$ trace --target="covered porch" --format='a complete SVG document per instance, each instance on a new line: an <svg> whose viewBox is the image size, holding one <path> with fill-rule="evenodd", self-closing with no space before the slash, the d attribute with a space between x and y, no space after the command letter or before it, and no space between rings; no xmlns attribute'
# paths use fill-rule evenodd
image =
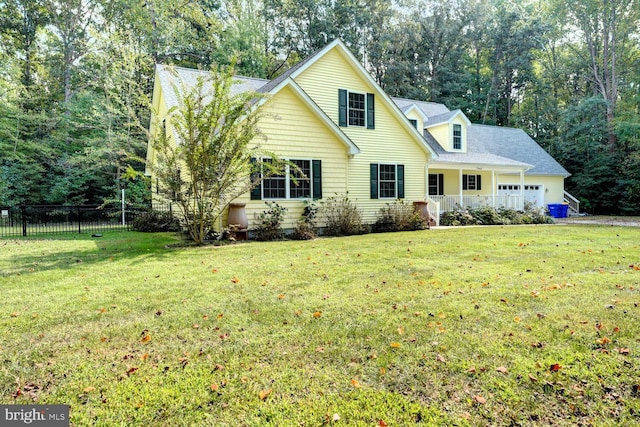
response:
<svg viewBox="0 0 640 427"><path fill-rule="evenodd" d="M478 208L488 206L498 209L502 208L523 211L526 199L525 194L525 173L531 166L523 163L507 165L502 165L441 163L427 166L428 193L427 198L432 204L431 209L437 209L439 213L461 209Z"/></svg>

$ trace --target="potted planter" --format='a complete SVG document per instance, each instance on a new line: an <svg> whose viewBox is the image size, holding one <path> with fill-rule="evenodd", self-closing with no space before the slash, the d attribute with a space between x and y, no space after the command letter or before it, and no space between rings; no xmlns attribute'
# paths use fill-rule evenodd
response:
<svg viewBox="0 0 640 427"><path fill-rule="evenodd" d="M246 239L248 226L248 220L245 208L246 203L230 203L229 205L227 219L227 227L232 230L236 233L236 237L240 240Z"/></svg>

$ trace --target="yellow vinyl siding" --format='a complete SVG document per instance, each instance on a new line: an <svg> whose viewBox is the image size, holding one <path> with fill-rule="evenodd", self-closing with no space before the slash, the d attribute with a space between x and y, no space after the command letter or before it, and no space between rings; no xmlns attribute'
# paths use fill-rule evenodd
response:
<svg viewBox="0 0 640 427"><path fill-rule="evenodd" d="M449 152L467 152L467 128L465 121L460 116L456 116L454 119L447 123L444 123L428 128L429 132L444 149ZM453 125L457 124L461 125L462 137L462 149L453 149Z"/></svg>
<svg viewBox="0 0 640 427"><path fill-rule="evenodd" d="M347 149L330 128L317 117L316 113L306 106L294 91L285 87L263 105L259 127L267 139L260 138L256 141L262 149L276 153L280 157L288 159L322 160L322 190L324 199L337 193L344 194L347 190ZM267 207L264 201L273 201L288 209L283 228L293 228L301 216L305 204L302 199L280 200L251 200L248 193L235 201L245 203L250 228L256 225L257 218Z"/></svg>
<svg viewBox="0 0 640 427"><path fill-rule="evenodd" d="M543 185L545 190L544 197L544 202L545 206L551 203L562 203L564 199L564 177L560 176L537 176L533 175L531 176L525 176L525 185L529 184L534 185L539 184Z"/></svg>
<svg viewBox="0 0 640 427"><path fill-rule="evenodd" d="M423 120L421 116L415 110L411 110L406 115L407 119L409 119L416 120L417 124L417 128L422 135L423 124Z"/></svg>
<svg viewBox="0 0 640 427"><path fill-rule="evenodd" d="M400 114L395 114L390 110L395 107L388 105L381 94L358 72L337 48L326 54L296 78L296 82L329 116L334 122L338 124L338 89L345 89L352 92L367 93L375 93L375 129L355 126L341 127L342 131L361 149L361 153L349 159L349 170L348 183L349 199L355 201L360 209L365 223L373 223L378 218L380 208L393 201L388 199L370 199L370 163L399 164L404 165L405 196L404 200L410 203L416 200L424 200L426 191L426 183L425 166L429 156L418 144L415 138L400 121L407 120Z"/></svg>

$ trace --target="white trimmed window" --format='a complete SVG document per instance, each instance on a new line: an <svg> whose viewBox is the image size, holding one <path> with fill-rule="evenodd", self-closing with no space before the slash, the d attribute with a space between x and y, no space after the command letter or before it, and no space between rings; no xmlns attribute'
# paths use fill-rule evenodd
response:
<svg viewBox="0 0 640 427"><path fill-rule="evenodd" d="M453 149L457 150L461 150L462 148L462 126L459 124L453 124Z"/></svg>
<svg viewBox="0 0 640 427"><path fill-rule="evenodd" d="M321 160L299 159L290 159L289 162L293 165L286 165L284 173L279 175L271 175L263 178L260 184L251 191L251 200L296 199L318 199L322 198L322 189ZM271 162L271 159L264 159L265 163Z"/></svg>

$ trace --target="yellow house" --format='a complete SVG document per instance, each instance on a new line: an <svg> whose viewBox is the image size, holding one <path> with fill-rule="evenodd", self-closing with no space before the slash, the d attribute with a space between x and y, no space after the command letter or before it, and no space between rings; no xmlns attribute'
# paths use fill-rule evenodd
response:
<svg viewBox="0 0 640 427"><path fill-rule="evenodd" d="M394 101L412 123L422 129L424 137L437 155L428 161L428 198L439 205L436 211L449 211L458 208L474 208L482 206L502 207L523 210L526 204L532 207L544 207L549 204L568 203L576 213L579 208L579 202L564 190L564 179L571 175L530 137L520 129L472 124L460 109L452 111L441 104L394 97Z"/></svg>
<svg viewBox="0 0 640 427"><path fill-rule="evenodd" d="M385 205L396 200L408 202L429 201L432 212L485 204L522 209L525 201L537 187L536 204L562 202L564 192L563 180L568 174L523 131L471 124L460 110L451 111L441 104L389 97L341 41L336 40L273 80L238 77L235 90L260 92L269 95L256 106L262 110L259 126L265 138L258 141L261 147L295 163L308 177L295 183L288 174L263 179L260 185L234 202L245 203L250 228L260 213L265 210L265 201L274 201L288 209L284 228L292 228L300 218L306 201L346 195L357 204L366 224L374 223ZM194 83L202 71L180 68L173 71L159 64L156 68L151 133L158 132L169 109L177 104L172 86L178 77L185 84ZM147 154L147 164L152 165L155 158L151 142ZM542 166L527 159L544 160ZM525 150L513 155L512 150Z"/></svg>
<svg viewBox="0 0 640 427"><path fill-rule="evenodd" d="M382 206L399 199L409 202L425 200L427 185L426 165L435 154L419 130L410 123L391 99L377 84L341 41L337 40L271 81L238 77L238 90L251 89L268 95L258 108L263 109L259 126L265 138L258 141L261 147L295 163L309 178L295 185L289 175L265 178L259 187L234 202L245 203L250 228L257 215L265 210L265 201L274 201L288 209L284 228L293 227L304 209L304 201L346 195L357 204L365 223L375 223ZM177 104L171 86L177 77L166 67L157 65L154 93L154 111L159 113L152 118L152 134L157 131L168 110ZM176 72L184 83L194 82L201 71L178 68ZM147 165L154 164L154 155L151 143L147 153Z"/></svg>

